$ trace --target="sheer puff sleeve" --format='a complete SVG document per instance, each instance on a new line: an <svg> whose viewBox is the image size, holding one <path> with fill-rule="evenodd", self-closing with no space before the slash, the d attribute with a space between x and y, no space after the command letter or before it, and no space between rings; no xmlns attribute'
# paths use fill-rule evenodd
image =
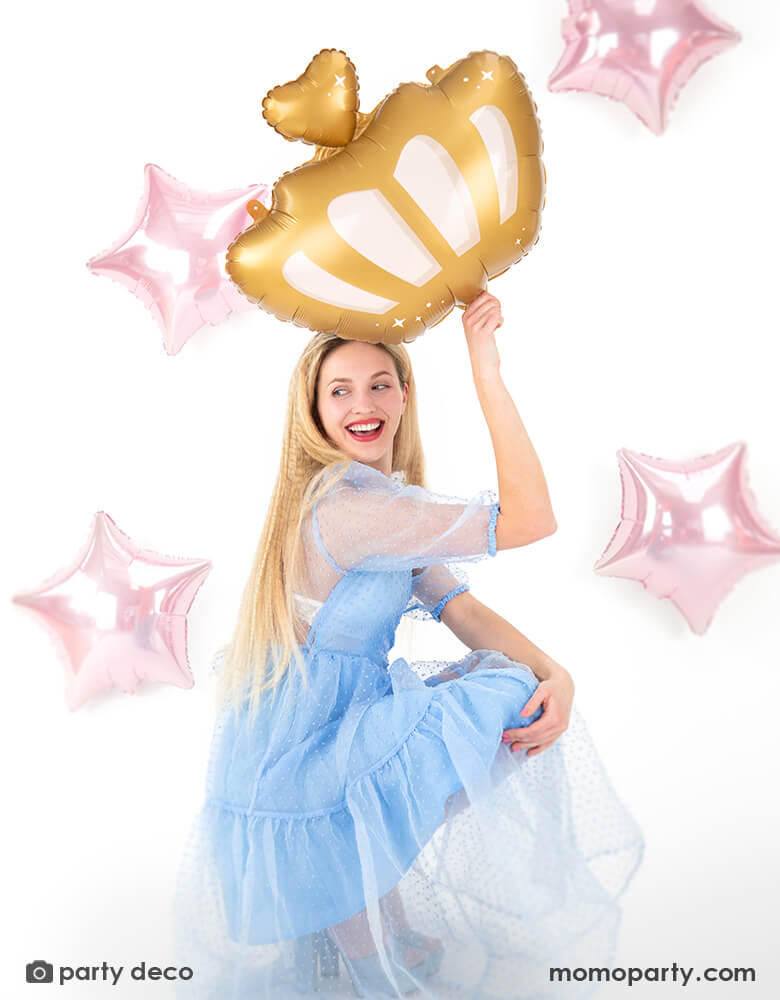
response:
<svg viewBox="0 0 780 1000"><path fill-rule="evenodd" d="M403 614L415 619L441 621L441 614L447 602L458 594L470 589L468 578L464 570L453 565L438 564L424 568L412 577L412 594Z"/></svg>
<svg viewBox="0 0 780 1000"><path fill-rule="evenodd" d="M491 489L481 491L468 500L448 497L386 475L362 463L352 461L343 479L316 503L312 522L316 541L329 563L341 573L356 571L396 571L433 566L450 561L476 561L496 554L495 526L499 505L496 495ZM420 575L419 588L428 585L427 600L423 589L421 605L429 607L437 574L431 572ZM451 579L438 581L439 588Z"/></svg>

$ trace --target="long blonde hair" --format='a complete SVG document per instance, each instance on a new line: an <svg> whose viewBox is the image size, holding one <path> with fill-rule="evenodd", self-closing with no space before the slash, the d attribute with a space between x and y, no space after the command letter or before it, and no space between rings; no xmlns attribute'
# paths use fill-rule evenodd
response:
<svg viewBox="0 0 780 1000"><path fill-rule="evenodd" d="M297 631L294 604L295 569L299 556L300 530L303 519L318 498L343 475L351 457L328 441L317 412L317 382L323 360L336 348L350 341L333 334L318 332L308 341L290 377L279 468L263 529L243 596L231 641L219 651L224 657L218 677L217 696L221 706L229 697L236 713L248 692L253 717L256 713L263 692L276 690L294 659L300 669L304 683L308 683L306 665L298 644L307 638ZM403 470L407 483L424 486L424 457L419 430L416 388L409 356L403 344L378 344L393 360L401 385L409 385L406 403L393 443L392 471ZM332 468L342 462L342 470Z"/></svg>

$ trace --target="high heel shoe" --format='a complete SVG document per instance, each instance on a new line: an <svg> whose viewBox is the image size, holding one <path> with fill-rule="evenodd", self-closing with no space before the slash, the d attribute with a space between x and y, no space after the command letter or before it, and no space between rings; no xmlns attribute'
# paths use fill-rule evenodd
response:
<svg viewBox="0 0 780 1000"><path fill-rule="evenodd" d="M340 948L336 945L349 973L353 989L357 997L363 998L367 989L373 995L377 992L393 997L397 996L399 990L403 995L419 989L419 978L428 974L428 958L408 969L398 962L396 955L390 955L394 960L393 974L397 987L389 979L383 969L377 952L362 958L348 958Z"/></svg>
<svg viewBox="0 0 780 1000"><path fill-rule="evenodd" d="M319 965L319 976L330 978L339 976L338 953L335 945L325 931L318 931L303 936L295 940L295 953L296 987L300 993L310 993L319 985L318 972Z"/></svg>
<svg viewBox="0 0 780 1000"><path fill-rule="evenodd" d="M339 961L339 953L335 944L325 930L319 934L317 941L319 960L319 970L322 977L334 978L340 976Z"/></svg>
<svg viewBox="0 0 780 1000"><path fill-rule="evenodd" d="M319 964L319 976L332 977L340 975L338 960L340 955L349 973L352 987L357 997L364 998L366 990L383 993L392 997L397 996L398 989L403 995L418 989L419 977L430 976L435 969L431 967L431 956L437 953L429 953L423 961L415 966L407 969L399 957L399 944L408 944L404 933L392 935L393 940L390 950L394 963L393 974L398 985L396 990L384 971L377 953L361 958L349 958L324 930L297 938L295 946L296 987L300 993L311 993L319 986L318 969Z"/></svg>
<svg viewBox="0 0 780 1000"><path fill-rule="evenodd" d="M427 947L425 937L420 933L408 927L394 933L393 937L403 945L414 947L427 952L427 968L425 972L426 977L434 974L439 970L443 958L444 950L442 946L431 950Z"/></svg>
<svg viewBox="0 0 780 1000"><path fill-rule="evenodd" d="M353 989L358 998L365 997L364 989L381 992L394 997L398 993L383 970L377 953L361 958L349 958L325 931L318 931L297 939L295 945L296 985L299 992L310 993L319 985L318 976L331 978L339 975L339 955L347 968ZM392 941L390 950L395 966L393 973L401 992L405 994L417 989L419 978L432 976L440 968L444 948L428 950L423 935L409 928L391 934ZM403 945L417 948L426 952L426 959L409 969L403 966L402 949Z"/></svg>

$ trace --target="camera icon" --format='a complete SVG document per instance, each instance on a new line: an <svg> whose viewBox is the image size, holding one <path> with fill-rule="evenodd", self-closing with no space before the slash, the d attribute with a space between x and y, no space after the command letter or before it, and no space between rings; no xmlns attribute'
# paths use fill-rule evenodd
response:
<svg viewBox="0 0 780 1000"><path fill-rule="evenodd" d="M26 964L26 983L53 983L53 965L47 962L40 960Z"/></svg>

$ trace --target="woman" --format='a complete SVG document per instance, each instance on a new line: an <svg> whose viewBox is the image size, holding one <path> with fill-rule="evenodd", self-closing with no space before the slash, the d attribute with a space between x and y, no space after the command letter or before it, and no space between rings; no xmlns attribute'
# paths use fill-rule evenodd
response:
<svg viewBox="0 0 780 1000"><path fill-rule="evenodd" d="M428 997L529 998L586 995L588 984L550 982L550 966L604 965L612 956L620 913L616 901L642 858L643 835L612 789L582 720L572 709L574 686L567 671L471 594L461 564L549 536L557 528L541 466L501 376L494 332L503 321L497 298L483 291L464 311L463 322L476 390L495 450L499 496L486 489L464 502L425 490L413 373L405 347L352 341L316 333L292 372L280 471L236 626L219 672L221 708L211 747L206 797L179 874L175 912L175 945L195 973L180 995L220 998L277 997L321 990L347 996L398 997L419 989ZM387 659L402 614L443 621L472 651L455 663L415 664Z"/></svg>

